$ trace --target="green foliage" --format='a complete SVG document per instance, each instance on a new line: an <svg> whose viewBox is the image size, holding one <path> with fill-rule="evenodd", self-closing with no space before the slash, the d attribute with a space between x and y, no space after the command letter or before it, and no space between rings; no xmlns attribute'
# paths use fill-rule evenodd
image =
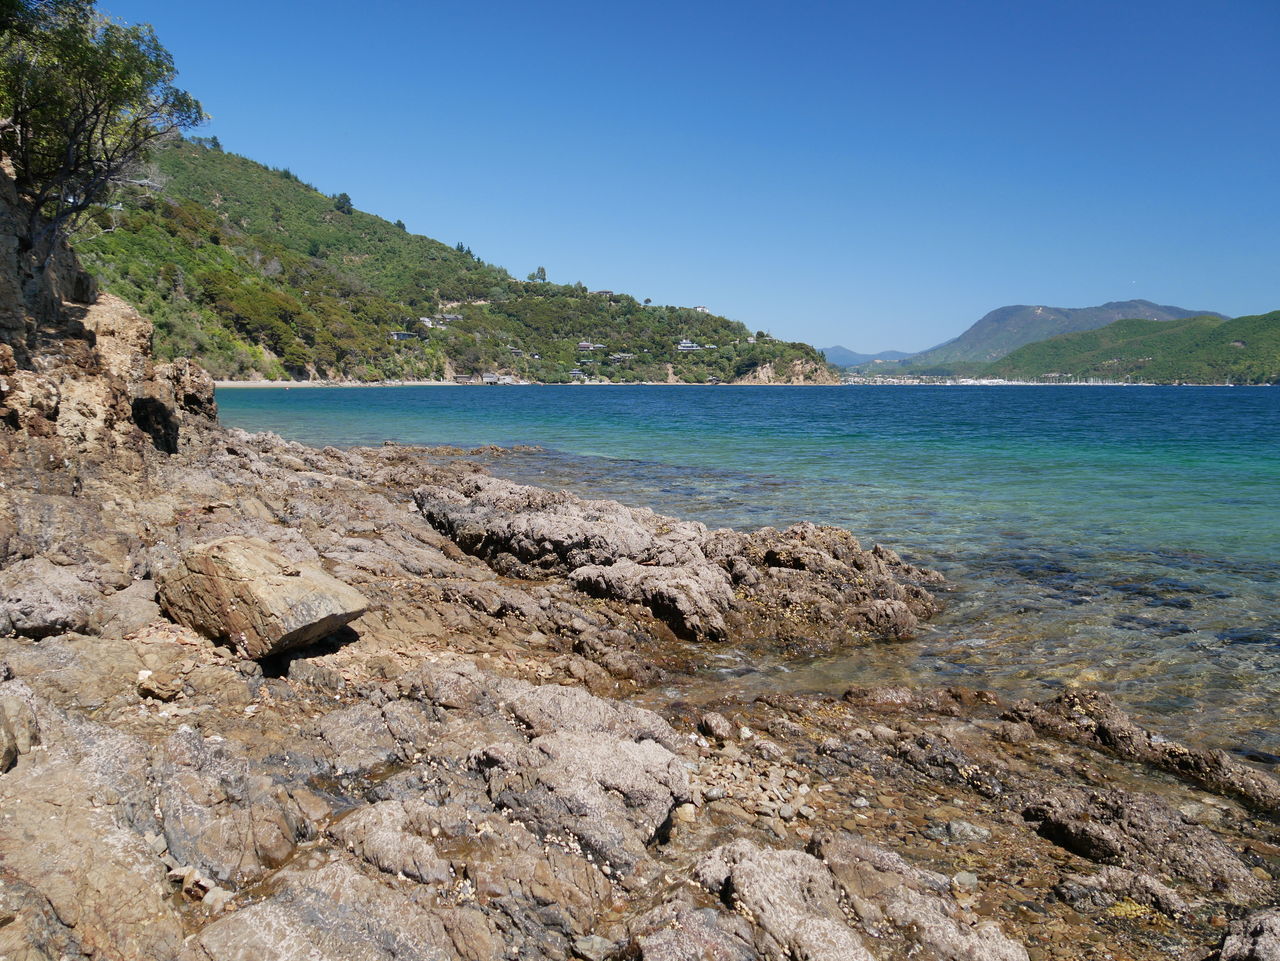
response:
<svg viewBox="0 0 1280 961"><path fill-rule="evenodd" d="M54 238L73 227L83 215L100 206L157 142L176 131L199 123L204 118L198 101L172 85L176 73L171 56L148 25L123 26L96 13L91 2L9 2L3 16L4 35L0 45L0 148L9 154L15 169L15 186L31 208L27 237L39 257L51 250Z"/></svg>
<svg viewBox="0 0 1280 961"><path fill-rule="evenodd" d="M1123 320L1095 330L1068 334L1021 348L987 367L984 374L1013 379L1077 378L1156 383L1202 383L1269 384L1280 383L1280 311L1228 320L1214 315L1171 321Z"/></svg>
<svg viewBox="0 0 1280 961"><path fill-rule="evenodd" d="M526 282L478 259L464 243L451 247L353 208L348 214L287 171L273 170L208 145L183 142L157 154L156 163L167 184L164 198L131 196L118 228L77 244L84 260L101 274L104 286L136 304L156 320L156 347L161 356L193 355L221 377L260 375L372 379L444 377L446 373L500 372L542 382L567 382L576 368L589 377L620 382L733 380L768 362L780 368L797 359L823 366L822 356L806 345L767 340L747 345L748 330L725 318L677 307L645 307L627 295L592 294L583 285L548 284L541 268ZM717 347L689 353L675 349L683 338ZM418 319L445 314L460 317L428 330ZM408 339L391 339L396 331L416 334ZM580 341L603 347L579 351Z"/></svg>

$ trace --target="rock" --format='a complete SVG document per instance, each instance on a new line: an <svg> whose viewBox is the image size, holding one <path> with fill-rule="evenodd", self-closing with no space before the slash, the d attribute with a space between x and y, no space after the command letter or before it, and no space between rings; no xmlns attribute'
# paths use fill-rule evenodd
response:
<svg viewBox="0 0 1280 961"><path fill-rule="evenodd" d="M754 961L758 956L752 948L749 924L739 916L708 909L697 910L681 902L669 902L655 908L630 923L630 941L623 956L641 961Z"/></svg>
<svg viewBox="0 0 1280 961"><path fill-rule="evenodd" d="M797 957L812 961L875 961L855 932L844 922L837 889L829 870L817 859L800 851L763 849L742 838L709 852L695 867L695 877L700 885L752 920L754 947L770 961L784 961Z"/></svg>
<svg viewBox="0 0 1280 961"><path fill-rule="evenodd" d="M154 959L177 957L184 935L180 918L168 899L164 868L140 836L121 824L129 816L125 805L100 803L117 797L108 778L100 776L93 765L111 761L105 755L88 762L59 747L0 777L0 807L6 814L0 821L0 857L5 869L4 889L16 880L37 889L62 923L73 932L76 943L85 956ZM10 957L41 956L16 949ZM19 936L0 928L0 940ZM96 808L82 801L88 797L100 800Z"/></svg>
<svg viewBox="0 0 1280 961"><path fill-rule="evenodd" d="M948 880L944 876L912 866L900 856L847 833L823 831L816 835L810 847L826 864L864 926L879 931L892 930L904 943L904 956L973 961L1028 961L1027 949L1005 935L997 925L989 922L973 926L957 921L958 906L950 894ZM958 890L969 892L977 888L978 878L971 872L960 872L952 881Z"/></svg>
<svg viewBox="0 0 1280 961"><path fill-rule="evenodd" d="M414 904L409 898L362 875L353 865L345 862L315 863L310 860L281 872L273 883L271 896L225 915L202 929L175 957L182 961L252 961L269 958L281 961L445 961L454 957L452 941L441 917Z"/></svg>
<svg viewBox="0 0 1280 961"><path fill-rule="evenodd" d="M1126 759L1150 763L1210 790L1239 798L1251 805L1273 815L1280 815L1280 781L1219 750L1196 748L1156 735L1138 725L1104 693L1092 691L1070 691L1041 705L1026 701L1016 703L1007 716L1011 720L1025 723L1060 738L1088 745Z"/></svg>
<svg viewBox="0 0 1280 961"><path fill-rule="evenodd" d="M1218 961L1280 961L1280 907L1270 907L1253 913L1241 920L1232 923L1219 951Z"/></svg>
<svg viewBox="0 0 1280 961"><path fill-rule="evenodd" d="M983 842L989 840L991 836L990 830L972 824L963 820L951 820L944 822L935 822L923 831L924 836L936 841L961 843L972 842Z"/></svg>
<svg viewBox="0 0 1280 961"><path fill-rule="evenodd" d="M17 739L8 717L0 706L0 773L9 771L16 763L20 753Z"/></svg>
<svg viewBox="0 0 1280 961"><path fill-rule="evenodd" d="M1063 900L1080 910L1110 906L1122 898L1154 908L1172 918L1187 917L1191 909L1188 903L1172 889L1154 877L1113 866L1106 866L1093 875L1073 874L1066 877L1055 889L1055 893Z"/></svg>
<svg viewBox="0 0 1280 961"><path fill-rule="evenodd" d="M20 561L0 571L0 634L15 634L38 639L52 635L75 631L84 631L88 625L91 611L101 597L100 593L86 582L80 571L54 564L41 556Z"/></svg>
<svg viewBox="0 0 1280 961"><path fill-rule="evenodd" d="M205 738L189 727L182 727L161 747L155 762L155 773L160 785L157 804L163 818L163 833L169 852L182 864L190 865L222 885L238 885L255 879L285 861L308 829L305 817L285 786L276 784L263 773L253 771L241 751L221 738Z"/></svg>
<svg viewBox="0 0 1280 961"><path fill-rule="evenodd" d="M492 799L543 835L570 835L581 848L620 872L628 873L646 856L645 847L671 815L675 805L689 798L688 774L682 762L664 747L651 740L633 742L592 732L557 732L537 737L528 746L494 745L477 752L473 761L487 776Z"/></svg>
<svg viewBox="0 0 1280 961"><path fill-rule="evenodd" d="M213 639L230 642L247 657L260 658L311 643L337 630L368 610L368 602L362 594L314 565L292 563L261 539L233 536L185 550L178 565L161 573L157 581L162 605L171 618Z"/></svg>
<svg viewBox="0 0 1280 961"><path fill-rule="evenodd" d="M706 712L699 718L699 729L709 737L713 737L722 742L732 741L734 735L733 725L722 715L716 712Z"/></svg>
<svg viewBox="0 0 1280 961"><path fill-rule="evenodd" d="M763 643L822 648L842 643L854 632L875 633L894 638L910 636L919 618L939 612L940 606L921 584L942 584L941 576L906 564L884 549L863 550L849 532L802 523L782 532L767 528L749 535L726 530L709 531L705 526L602 500L583 500L565 492L551 492L477 474L452 485L425 485L413 491L421 515L468 553L483 559L501 574L531 578L557 574L590 596L643 605L680 636L696 640L723 640L731 632Z"/></svg>
<svg viewBox="0 0 1280 961"><path fill-rule="evenodd" d="M449 883L453 873L448 861L441 858L430 839L431 811L420 801L385 801L358 809L332 826L329 833L338 842L362 859L388 874L409 877L421 883L443 885Z"/></svg>
<svg viewBox="0 0 1280 961"><path fill-rule="evenodd" d="M1263 895L1269 889L1223 841L1207 829L1185 818L1154 796L1116 790L1096 791L1063 787L1042 795L1023 808L1023 817L1034 824L1041 835L1068 850L1096 862L1146 874L1172 874L1199 887L1203 892L1216 892L1238 903L1246 903Z"/></svg>

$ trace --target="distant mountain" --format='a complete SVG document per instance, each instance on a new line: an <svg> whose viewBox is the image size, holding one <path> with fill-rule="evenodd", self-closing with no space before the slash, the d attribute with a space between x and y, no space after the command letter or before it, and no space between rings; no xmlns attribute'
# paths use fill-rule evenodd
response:
<svg viewBox="0 0 1280 961"><path fill-rule="evenodd" d="M992 310L958 337L911 357L907 363L913 368L968 362L986 363L1000 359L1020 347L1063 334L1096 329L1127 318L1160 321L1181 320L1197 316L1211 316L1224 319L1221 314L1156 304L1145 300L1131 300L1084 308L1059 308L1044 306L1012 305Z"/></svg>
<svg viewBox="0 0 1280 961"><path fill-rule="evenodd" d="M890 350L874 354L858 353L842 346L835 346L819 349L829 363L839 367L848 367L880 360L886 361L901 360L912 356L910 353Z"/></svg>
<svg viewBox="0 0 1280 961"><path fill-rule="evenodd" d="M1012 379L1095 378L1108 380L1156 383L1237 384L1280 383L1280 310L1265 314L1227 320L1216 314L1172 321L1122 320L1099 329L1066 334L1020 348L985 368L983 375Z"/></svg>

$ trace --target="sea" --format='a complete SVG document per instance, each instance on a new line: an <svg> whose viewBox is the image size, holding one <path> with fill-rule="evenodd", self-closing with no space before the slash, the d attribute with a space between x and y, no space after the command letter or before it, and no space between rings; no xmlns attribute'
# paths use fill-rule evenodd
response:
<svg viewBox="0 0 1280 961"><path fill-rule="evenodd" d="M841 691L854 684L958 685L991 689L1006 697L1044 698L1076 685L1105 690L1144 723L1168 736L1226 749L1264 766L1280 765L1280 388L1096 386L693 387L689 386L544 386L219 389L217 397L223 423L316 445L439 444L537 447L483 460L489 470L515 480L614 499L720 527L748 529L807 521L848 527L866 547L878 541L948 576L947 609L910 642L866 644L813 660L748 661L729 649L709 653L707 671L744 690Z"/></svg>

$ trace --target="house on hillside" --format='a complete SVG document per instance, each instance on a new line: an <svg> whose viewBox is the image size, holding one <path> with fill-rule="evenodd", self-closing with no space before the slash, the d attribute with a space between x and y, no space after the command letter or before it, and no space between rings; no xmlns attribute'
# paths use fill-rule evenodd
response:
<svg viewBox="0 0 1280 961"><path fill-rule="evenodd" d="M676 350L684 352L693 351L699 351L703 349L702 346L686 338L681 340L676 346Z"/></svg>
<svg viewBox="0 0 1280 961"><path fill-rule="evenodd" d="M706 314L710 314L710 311L708 307L704 305L700 305L693 308L696 312Z"/></svg>
<svg viewBox="0 0 1280 961"><path fill-rule="evenodd" d="M592 351L597 349L597 345L591 342L585 341L577 343L577 349L580 351Z"/></svg>
<svg viewBox="0 0 1280 961"><path fill-rule="evenodd" d="M389 333L389 339L394 342L405 341L413 339L419 336L413 332L405 331L393 331Z"/></svg>

